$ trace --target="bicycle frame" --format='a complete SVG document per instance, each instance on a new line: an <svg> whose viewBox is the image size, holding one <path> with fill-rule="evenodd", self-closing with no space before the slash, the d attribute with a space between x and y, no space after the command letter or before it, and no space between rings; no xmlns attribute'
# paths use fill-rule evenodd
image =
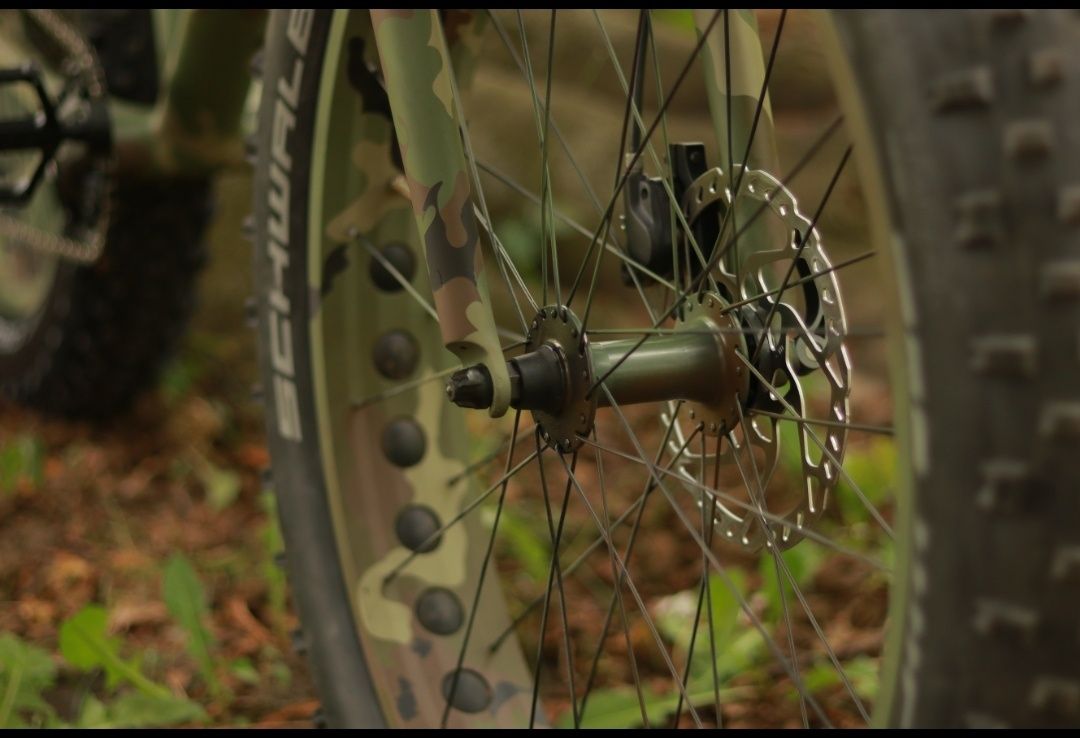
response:
<svg viewBox="0 0 1080 738"><path fill-rule="evenodd" d="M425 257L444 344L464 365L483 364L491 376L494 391L489 413L496 417L506 412L511 400L510 382L483 272L483 261L469 169L461 135L463 117L457 106L456 84L439 11L372 10L372 21L417 227L425 247ZM165 93L153 109L116 102L112 107L118 163L124 169L174 176L204 174L243 163L242 124L250 87L249 62L261 43L266 11L234 10L158 11L155 17ZM698 34L708 34L704 42L705 69L721 167L744 161L758 169L775 170L776 159L771 108L766 98L759 121L753 120L764 77L764 59L753 11L727 11L722 19L713 11L695 11ZM758 126L752 150L745 147L754 124ZM484 16L474 12L472 22L482 23Z"/></svg>
<svg viewBox="0 0 1080 738"><path fill-rule="evenodd" d="M160 100L152 107L116 100L110 101L117 165L124 171L157 176L196 176L243 164L243 121L252 81L250 67L253 56L262 44L267 12L263 10L154 10L158 68L163 70Z"/></svg>

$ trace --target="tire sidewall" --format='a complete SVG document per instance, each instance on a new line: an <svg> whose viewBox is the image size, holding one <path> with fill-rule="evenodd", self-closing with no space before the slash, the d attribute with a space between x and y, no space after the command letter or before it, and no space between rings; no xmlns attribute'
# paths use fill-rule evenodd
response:
<svg viewBox="0 0 1080 738"><path fill-rule="evenodd" d="M308 220L313 138L322 68L333 12L326 10L273 11L268 25L254 184L255 250L254 276L258 310L259 364L263 382L268 442L272 460L272 482L287 552L286 565L305 632L303 638L327 722L332 726L381 727L385 725L356 628L339 557L321 461L313 371L308 266ZM274 115L294 121L286 133L284 156L273 154ZM272 195L281 195L280 178L283 173L288 182L287 213L274 203ZM283 218L286 222L287 245L273 234ZM290 93L294 70L302 69L295 99Z"/></svg>

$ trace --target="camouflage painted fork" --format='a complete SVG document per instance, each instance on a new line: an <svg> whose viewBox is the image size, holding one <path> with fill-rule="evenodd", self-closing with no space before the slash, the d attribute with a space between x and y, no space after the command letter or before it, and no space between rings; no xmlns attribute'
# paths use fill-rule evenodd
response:
<svg viewBox="0 0 1080 738"><path fill-rule="evenodd" d="M437 10L372 10L372 21L417 227L425 245L425 256L444 345L475 371L488 373L492 390L490 415L501 416L511 404L511 380L499 341L483 271L483 262L453 82L451 60ZM722 30L714 29L704 49L710 106L720 145L722 167L746 160L751 166L772 169L776 160L770 105L757 103L763 93L764 63L752 11L728 11ZM676 398L678 383L662 382L663 364L648 360L648 351L617 369L607 382L610 388L627 387L622 399L629 402ZM593 343L589 350L600 364L621 349L620 342ZM701 353L698 339L687 336L684 354ZM757 227L740 239L751 244L767 236ZM712 13L700 11L696 17L700 31ZM706 360L699 365L702 372L715 372L715 362Z"/></svg>
<svg viewBox="0 0 1080 738"><path fill-rule="evenodd" d="M451 80L452 66L437 10L371 10L371 16L401 152L415 220L425 247L425 256L444 345L465 364L486 367L494 390L489 412L495 418L505 413L510 403L510 382L483 274L483 264L469 178Z"/></svg>

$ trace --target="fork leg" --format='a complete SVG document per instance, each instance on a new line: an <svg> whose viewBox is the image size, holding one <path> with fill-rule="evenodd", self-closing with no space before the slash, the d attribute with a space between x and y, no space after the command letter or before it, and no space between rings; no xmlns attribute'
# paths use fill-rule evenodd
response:
<svg viewBox="0 0 1080 738"><path fill-rule="evenodd" d="M503 415L510 403L510 384L482 272L483 264L468 172L450 77L452 68L437 10L372 10L371 16L416 222L425 246L425 256L444 345L466 365L483 364L491 375L494 392L491 416Z"/></svg>

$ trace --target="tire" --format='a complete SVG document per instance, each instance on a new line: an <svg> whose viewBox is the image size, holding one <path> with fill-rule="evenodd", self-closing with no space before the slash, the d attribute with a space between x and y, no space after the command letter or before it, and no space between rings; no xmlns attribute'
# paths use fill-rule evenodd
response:
<svg viewBox="0 0 1080 738"><path fill-rule="evenodd" d="M203 237L211 215L209 182L203 181L117 182L112 195L112 216L103 257L88 267L59 262L52 287L37 313L7 328L18 337L0 356L0 390L10 399L48 414L77 419L103 420L123 412L141 392L152 386L161 367L184 332L193 307L196 279L204 260Z"/></svg>
<svg viewBox="0 0 1080 738"><path fill-rule="evenodd" d="M901 725L965 725L1068 726L1080 719L1080 644L1074 632L1080 611L1080 535L1073 524L1080 518L1080 466L1075 455L1080 428L1080 391L1076 328L1080 321L1080 134L1074 122L1080 113L1080 16L1073 12L990 11L986 12L841 14L873 130L878 136L893 223L898 224L910 282L911 334L918 338L923 397L915 399L926 416L922 467L916 466L915 545L900 673L909 675L900 685L895 717Z"/></svg>
<svg viewBox="0 0 1080 738"><path fill-rule="evenodd" d="M885 723L898 726L1074 725L1080 717L1080 643L1075 632L1080 613L1080 538L1073 525L1080 517L1080 467L1075 454L1080 434L1080 383L1076 330L1080 317L1080 130L1074 124L1080 114L1080 16L1063 12L841 13L838 24L878 156L878 172L893 230L889 265L898 272L907 344L900 362L907 374L912 517L896 531L909 556L893 609L894 681L887 683ZM272 180L275 95L263 96L255 178L256 274L262 371L267 392L267 418L274 487L288 552L288 570L306 634L307 651L330 726L381 726L397 720L390 697L376 693L345 581L323 472L310 325L319 304L310 286L308 239L314 125L332 13L319 11L307 17L275 11L267 31L264 90L288 88L301 67L292 128L277 156L288 182L286 243L271 238L271 223L282 221L281 182Z"/></svg>
<svg viewBox="0 0 1080 738"><path fill-rule="evenodd" d="M270 182L270 137L275 95L262 96L254 177L255 255L254 268L258 321L261 375L265 386L268 443L273 461L272 486L286 548L286 568L304 630L300 640L311 665L325 720L331 726L383 727L384 723L354 624L332 530L330 512L325 495L320 494L324 485L317 444L297 442L296 438L316 438L316 421L311 405L302 401L314 393L311 369L305 361L275 361L275 347L289 345L291 358L307 355L309 340L305 330L310 307L303 244L305 227L303 218L293 217L306 209L310 153L312 115L299 115L289 140L289 154L294 157L289 178L288 225L289 250L284 263L272 254L269 230L272 197L279 195ZM263 65L263 89L271 91L298 61L303 65L302 91L296 107L309 111L315 102L322 51L316 41L328 31L329 13L314 13L309 32L313 43L302 54L288 37L290 13L275 10L269 19ZM285 306L284 314L273 306ZM271 339L271 331L282 332Z"/></svg>

